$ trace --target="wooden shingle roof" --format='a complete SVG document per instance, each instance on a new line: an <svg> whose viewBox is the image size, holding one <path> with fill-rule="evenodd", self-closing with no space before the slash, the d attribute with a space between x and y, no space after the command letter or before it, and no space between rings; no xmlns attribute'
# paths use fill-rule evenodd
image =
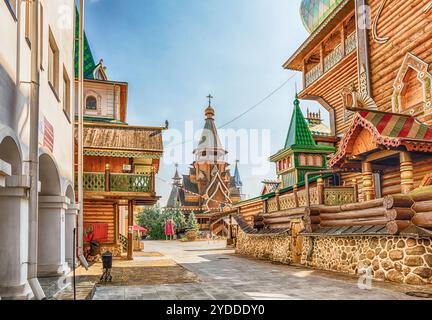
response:
<svg viewBox="0 0 432 320"><path fill-rule="evenodd" d="M83 138L85 154L90 155L113 156L137 158L140 157L148 157L161 158L163 151L163 145L161 132L164 128L154 127L143 127L122 125L87 123L84 126L84 134Z"/></svg>

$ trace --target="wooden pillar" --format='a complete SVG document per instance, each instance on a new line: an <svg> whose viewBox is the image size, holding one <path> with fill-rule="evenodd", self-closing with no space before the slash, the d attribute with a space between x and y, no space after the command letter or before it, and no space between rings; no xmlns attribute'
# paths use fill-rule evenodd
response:
<svg viewBox="0 0 432 320"><path fill-rule="evenodd" d="M155 169L153 166L151 176L151 193L154 194L155 194L156 190L155 189Z"/></svg>
<svg viewBox="0 0 432 320"><path fill-rule="evenodd" d="M133 200L129 200L128 203L128 246L127 259L129 260L133 260L133 231L134 215L133 211L134 207L134 203Z"/></svg>
<svg viewBox="0 0 432 320"><path fill-rule="evenodd" d="M263 211L265 214L268 213L268 199L265 199L263 203Z"/></svg>
<svg viewBox="0 0 432 320"><path fill-rule="evenodd" d="M276 193L276 199L277 211L280 211L280 192L278 188L275 193Z"/></svg>
<svg viewBox="0 0 432 320"><path fill-rule="evenodd" d="M296 183L293 187L293 191L295 204L295 208L298 208L299 206L298 191L298 187Z"/></svg>
<svg viewBox="0 0 432 320"><path fill-rule="evenodd" d="M320 45L320 62L321 70L321 74L324 74L325 70L324 61L325 56L324 58L325 53L324 50L324 45L322 42Z"/></svg>
<svg viewBox="0 0 432 320"><path fill-rule="evenodd" d="M354 203L357 203L359 200L358 188L357 179L353 179L352 181L353 185L353 190L354 188L353 193L354 193L353 200Z"/></svg>
<svg viewBox="0 0 432 320"><path fill-rule="evenodd" d="M364 161L363 163L362 161L362 168L363 188L363 195L364 201L374 200L374 192L373 179L372 164L369 162Z"/></svg>
<svg viewBox="0 0 432 320"><path fill-rule="evenodd" d="M367 5L368 0L356 0L355 6L356 8L355 16L356 14L357 36L357 46L358 68L359 92L363 94L366 94L372 97L371 87L369 55L369 49L368 22L368 14L363 10L367 10L368 6Z"/></svg>
<svg viewBox="0 0 432 320"><path fill-rule="evenodd" d="M346 34L345 23L342 23L341 30L341 51L342 57L345 57L346 53L345 40L346 42Z"/></svg>
<svg viewBox="0 0 432 320"><path fill-rule="evenodd" d="M410 192L414 189L413 168L413 164L411 156L409 152L404 151L400 153L400 164L401 186L401 193L406 194Z"/></svg>
<svg viewBox="0 0 432 320"><path fill-rule="evenodd" d="M303 60L303 73L302 78L303 84L303 88L304 90L307 86L306 82L307 66L306 60Z"/></svg>
<svg viewBox="0 0 432 320"><path fill-rule="evenodd" d="M120 226L119 219L120 219L119 214L119 207L118 203L114 203L114 208L115 226L115 233L114 231L115 239L115 244L118 244L119 242L119 230Z"/></svg>
<svg viewBox="0 0 432 320"><path fill-rule="evenodd" d="M323 205L324 203L324 181L321 176L320 178L317 179L317 183L318 199L318 203L319 205Z"/></svg>
<svg viewBox="0 0 432 320"><path fill-rule="evenodd" d="M105 190L106 192L110 192L110 164L106 164L105 167Z"/></svg>

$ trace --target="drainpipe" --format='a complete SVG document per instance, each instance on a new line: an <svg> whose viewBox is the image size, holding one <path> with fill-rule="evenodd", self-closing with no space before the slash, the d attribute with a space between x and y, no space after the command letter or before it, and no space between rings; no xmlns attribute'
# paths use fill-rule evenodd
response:
<svg viewBox="0 0 432 320"><path fill-rule="evenodd" d="M83 59L84 55L84 13L85 0L80 0L79 15L79 59L78 100L78 180L78 195L79 211L77 224L78 256L79 260L86 270L88 269L88 263L83 254L83 212L84 208L83 181L83 117L84 95L83 93L84 89L84 63Z"/></svg>
<svg viewBox="0 0 432 320"><path fill-rule="evenodd" d="M31 181L29 199L29 214L28 257L28 281L35 298L41 300L46 298L44 293L37 278L38 239L38 207L39 159L38 155L39 147L39 83L40 79L39 62L39 0L34 0L32 3L32 30L31 41L32 45L31 54L31 87L30 110L30 134L29 157L29 168Z"/></svg>

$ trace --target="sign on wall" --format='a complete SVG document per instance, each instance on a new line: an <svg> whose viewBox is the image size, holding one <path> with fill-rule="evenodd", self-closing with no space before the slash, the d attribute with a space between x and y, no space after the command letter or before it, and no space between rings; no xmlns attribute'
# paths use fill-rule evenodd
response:
<svg viewBox="0 0 432 320"><path fill-rule="evenodd" d="M47 117L42 117L40 120L40 124L39 129L40 133L39 134L39 144L44 147L48 149L51 153L53 152L54 142L54 129L52 125L46 118Z"/></svg>

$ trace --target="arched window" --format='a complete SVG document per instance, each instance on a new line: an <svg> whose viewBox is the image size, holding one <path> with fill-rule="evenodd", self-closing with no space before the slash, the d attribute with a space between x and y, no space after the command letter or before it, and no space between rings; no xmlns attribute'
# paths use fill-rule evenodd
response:
<svg viewBox="0 0 432 320"><path fill-rule="evenodd" d="M96 110L97 108L97 98L93 96L88 96L86 100L86 109L92 110Z"/></svg>

